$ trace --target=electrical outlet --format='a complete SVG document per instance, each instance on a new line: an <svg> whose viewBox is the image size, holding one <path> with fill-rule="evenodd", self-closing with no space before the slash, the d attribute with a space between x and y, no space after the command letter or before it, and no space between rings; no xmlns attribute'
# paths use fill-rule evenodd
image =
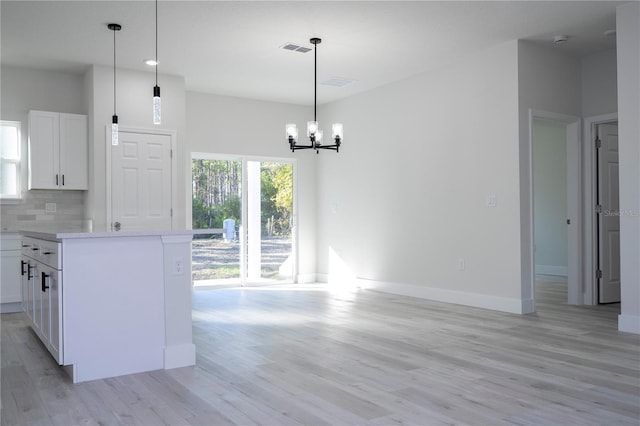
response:
<svg viewBox="0 0 640 426"><path fill-rule="evenodd" d="M45 212L48 213L55 213L56 211L56 203L45 203Z"/></svg>
<svg viewBox="0 0 640 426"><path fill-rule="evenodd" d="M459 258L458 261L458 270L461 271L465 270L465 259L463 258Z"/></svg>
<svg viewBox="0 0 640 426"><path fill-rule="evenodd" d="M176 275L182 275L184 272L184 265L183 258L181 257L176 257L175 259L174 257L173 268L173 274Z"/></svg>
<svg viewBox="0 0 640 426"><path fill-rule="evenodd" d="M496 195L487 195L486 200L486 206L489 207L495 207L497 206L497 202Z"/></svg>

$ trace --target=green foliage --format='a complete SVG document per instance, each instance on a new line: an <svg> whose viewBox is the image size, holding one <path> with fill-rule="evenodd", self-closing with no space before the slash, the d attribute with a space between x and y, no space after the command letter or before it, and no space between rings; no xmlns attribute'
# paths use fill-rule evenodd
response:
<svg viewBox="0 0 640 426"><path fill-rule="evenodd" d="M242 167L240 161L212 160L199 160L192 160L192 189L193 193L192 206L192 225L194 229L213 228L222 228L224 219L231 218L239 222L241 215L241 203L240 198L241 174Z"/></svg>
<svg viewBox="0 0 640 426"><path fill-rule="evenodd" d="M293 209L293 168L291 164L283 163L263 163L261 174L261 189L262 227L267 234L280 235L286 235L290 234L291 228L291 221Z"/></svg>
<svg viewBox="0 0 640 426"><path fill-rule="evenodd" d="M192 161L192 182L193 188L192 211L192 223L194 229L213 228L222 228L223 219L231 218L240 224L241 214L241 198L240 194L242 165L240 161L212 160L199 160ZM292 164L263 162L261 170L261 223L263 231L269 235L288 235L291 230L291 224L293 209L293 169Z"/></svg>

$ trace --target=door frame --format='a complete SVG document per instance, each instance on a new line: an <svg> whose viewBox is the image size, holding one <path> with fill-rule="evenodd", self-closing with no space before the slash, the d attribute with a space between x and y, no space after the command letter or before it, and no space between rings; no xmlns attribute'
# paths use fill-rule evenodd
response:
<svg viewBox="0 0 640 426"><path fill-rule="evenodd" d="M584 180L584 203L583 207L584 221L584 265L583 276L586 283L584 305L598 305L598 280L596 276L598 250L597 223L597 218L595 210L597 181L596 168L596 151L595 142L597 135L597 126L601 124L607 124L618 120L618 113L612 113L583 118L583 136L584 152L583 158Z"/></svg>
<svg viewBox="0 0 640 426"><path fill-rule="evenodd" d="M534 119L540 119L566 125L567 171L567 218L572 221L568 228L568 304L582 305L584 301L584 289L582 285L583 254L582 245L582 189L583 185L581 171L582 167L581 160L582 156L581 135L581 117L573 116L540 110L530 109L529 114L529 210L529 216L531 280L531 293L535 312L535 257L534 246L535 242L534 221L535 208L534 204L533 171L533 129Z"/></svg>
<svg viewBox="0 0 640 426"><path fill-rule="evenodd" d="M153 135L169 136L170 140L171 152L171 207L172 211L171 220L171 226L172 230L178 229L177 218L177 148L176 131L164 129L154 129L130 127L119 126L119 132L134 133ZM105 197L106 215L106 226L107 230L111 230L112 218L112 156L111 143L107 144L105 159L106 165ZM110 124L105 127L105 141L111 141L111 126Z"/></svg>
<svg viewBox="0 0 640 426"><path fill-rule="evenodd" d="M192 205L191 201L193 197L192 172L191 166L194 159L218 160L227 161L240 161L242 166L242 186L243 190L241 198L242 213L242 230L240 237L241 246L240 253L241 258L246 257L247 228L248 206L245 197L248 181L246 164L250 161L257 162L276 162L293 164L293 201L292 224L291 236L292 240L291 252L294 258L292 275L292 283L298 283L299 260L298 251L298 228L297 224L298 210L298 163L296 158L278 157L272 157L249 155L219 154L207 152L191 152L188 169L189 176L187 180L189 187L188 192L190 195L186 210L188 228L192 230ZM240 285L245 286L248 284L247 279L247 262L241 259L240 266ZM250 283L251 286L261 285L254 283Z"/></svg>

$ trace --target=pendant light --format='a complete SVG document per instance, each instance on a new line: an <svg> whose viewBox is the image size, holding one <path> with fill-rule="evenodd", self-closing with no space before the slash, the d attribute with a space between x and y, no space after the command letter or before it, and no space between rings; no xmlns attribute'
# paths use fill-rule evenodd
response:
<svg viewBox="0 0 640 426"><path fill-rule="evenodd" d="M160 88L158 85L158 0L156 0L155 3L155 67L155 71L156 83L153 89L153 124L157 125L161 124L161 107Z"/></svg>
<svg viewBox="0 0 640 426"><path fill-rule="evenodd" d="M118 117L116 111L116 31L121 31L121 25L115 23L111 23L107 25L109 30L113 30L113 43L114 47L113 52L113 60L114 94L114 112L112 117L111 136L111 143L114 147L118 145Z"/></svg>
<svg viewBox="0 0 640 426"><path fill-rule="evenodd" d="M298 130L296 124L286 124L286 136L292 152L298 149L315 149L318 154L320 149L325 149L338 151L343 140L343 125L340 123L334 123L332 126L332 136L334 143L330 145L322 145L322 140L323 132L319 128L316 115L317 105L317 45L321 43L321 38L314 37L310 39L310 43L314 45L314 120L307 123L307 137L309 137L310 145L298 145Z"/></svg>

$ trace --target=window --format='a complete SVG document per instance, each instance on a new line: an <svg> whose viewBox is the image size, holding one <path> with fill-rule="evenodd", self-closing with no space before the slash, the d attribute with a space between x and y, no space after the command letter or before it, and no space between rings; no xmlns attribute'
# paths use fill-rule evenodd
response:
<svg viewBox="0 0 640 426"><path fill-rule="evenodd" d="M0 121L0 199L19 199L21 194L20 178L21 172L21 160L20 149L21 145L20 128L20 122L10 121Z"/></svg>

